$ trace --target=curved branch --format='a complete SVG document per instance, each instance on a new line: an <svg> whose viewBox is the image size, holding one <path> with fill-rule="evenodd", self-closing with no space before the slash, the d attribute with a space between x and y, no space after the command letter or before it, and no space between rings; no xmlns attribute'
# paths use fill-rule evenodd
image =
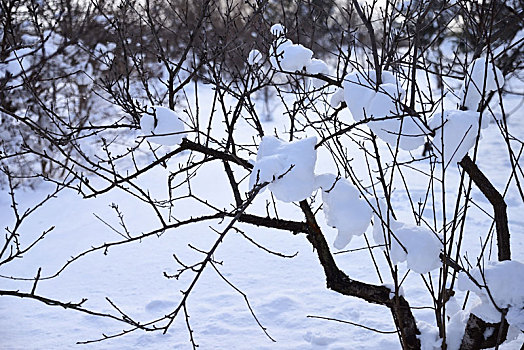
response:
<svg viewBox="0 0 524 350"><path fill-rule="evenodd" d="M386 306L390 309L397 328L399 331L403 349L420 349L421 344L417 337L420 333L416 325L415 319L412 313L408 302L401 296L392 295L391 290L384 286L373 285L351 279L342 271L338 268L323 234L307 201L304 200L300 202L300 206L306 217L306 221L309 229L307 237L317 252L318 257L326 275L327 287L341 294L360 298L368 302Z"/></svg>

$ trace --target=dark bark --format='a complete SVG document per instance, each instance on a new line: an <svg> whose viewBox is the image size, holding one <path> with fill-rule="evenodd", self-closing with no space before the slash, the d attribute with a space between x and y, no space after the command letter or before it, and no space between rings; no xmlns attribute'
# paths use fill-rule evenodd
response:
<svg viewBox="0 0 524 350"><path fill-rule="evenodd" d="M510 243L510 236L508 226L508 222L506 210L507 206L502 196L494 187L491 183L471 159L467 154L459 164L470 177L476 185L493 206L494 210L494 216L496 225L498 254L498 261L511 260Z"/></svg>
<svg viewBox="0 0 524 350"><path fill-rule="evenodd" d="M502 323L488 323L471 313L468 321L467 326L461 345L460 350L474 350L478 349L491 348L497 346L497 341L506 339L509 326L505 318ZM486 338L484 336L486 330L491 327L493 330L492 334Z"/></svg>
<svg viewBox="0 0 524 350"><path fill-rule="evenodd" d="M308 233L308 227L306 223L286 220L266 217L262 217L249 214L242 214L239 219L239 222L241 222L269 228L273 228L277 229L290 231L295 234L300 233Z"/></svg>
<svg viewBox="0 0 524 350"><path fill-rule="evenodd" d="M510 238L506 208L507 210L507 206L502 195L501 195L467 154L459 164L470 177L476 185L493 206L494 210L494 216L497 235L498 261L511 260ZM501 322L492 324L484 321L473 314L470 314L460 349L463 350L472 350L493 347L505 341L508 329L508 324L503 316ZM487 338L483 337L489 327L495 328L493 334Z"/></svg>

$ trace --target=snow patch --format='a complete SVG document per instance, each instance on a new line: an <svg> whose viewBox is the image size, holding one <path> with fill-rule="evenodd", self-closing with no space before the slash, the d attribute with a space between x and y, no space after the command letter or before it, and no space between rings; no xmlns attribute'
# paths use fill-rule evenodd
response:
<svg viewBox="0 0 524 350"><path fill-rule="evenodd" d="M451 316L447 324L446 329L446 343L448 347L448 350L459 350L461 345L465 330L467 322L469 318L469 313L461 310Z"/></svg>
<svg viewBox="0 0 524 350"><path fill-rule="evenodd" d="M317 59L312 59L306 67L306 71L311 74L317 74L328 75L330 71L328 66L323 60ZM326 84L326 82L320 79L316 78L312 78L311 81L312 86L316 89L320 88Z"/></svg>
<svg viewBox="0 0 524 350"><path fill-rule="evenodd" d="M294 44L291 40L280 37L273 44L270 49L270 62L274 68L292 72L299 71L310 64L313 54L311 50L299 44Z"/></svg>
<svg viewBox="0 0 524 350"><path fill-rule="evenodd" d="M326 346L336 341L336 338L326 336L322 335L319 331L313 332L309 331L303 336L304 340L314 345L322 346Z"/></svg>
<svg viewBox="0 0 524 350"><path fill-rule="evenodd" d="M421 343L421 350L432 350L441 349L442 340L439 336L439 332L438 328L426 322L422 321L417 321L417 327L421 334L417 336Z"/></svg>
<svg viewBox="0 0 524 350"><path fill-rule="evenodd" d="M330 105L333 107L338 107L343 101L344 103L344 89L340 88L336 90L331 97L330 101Z"/></svg>
<svg viewBox="0 0 524 350"><path fill-rule="evenodd" d="M396 239L392 236L391 243L391 257L394 263L403 261L407 261L407 267L415 272L422 274L426 273L437 268L441 265L439 256L440 252L441 244L440 240L428 229L420 226L416 226L403 223L402 227L394 232ZM407 251L402 248L397 239L399 240Z"/></svg>

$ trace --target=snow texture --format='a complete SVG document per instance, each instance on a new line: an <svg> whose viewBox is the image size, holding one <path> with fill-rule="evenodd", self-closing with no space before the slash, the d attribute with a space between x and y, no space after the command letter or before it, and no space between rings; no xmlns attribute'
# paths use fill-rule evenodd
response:
<svg viewBox="0 0 524 350"><path fill-rule="evenodd" d="M173 145L179 144L186 135L184 132L184 125L183 123L175 112L165 107L159 106L152 106L148 109L148 113L143 114L140 121L140 127L142 132L146 138L147 141L162 145L172 146ZM159 135L157 136L151 136L153 135Z"/></svg>
<svg viewBox="0 0 524 350"><path fill-rule="evenodd" d="M6 75L8 71L11 75L16 76L23 72L28 70L31 66L31 62L33 58L31 56L32 50L28 48L23 48L18 50L14 50L3 62L0 62L0 77Z"/></svg>
<svg viewBox="0 0 524 350"><path fill-rule="evenodd" d="M376 94L375 88L376 82L376 73L373 69L365 72L365 74L359 71L354 71L346 75L343 82L344 94L344 98L350 110L355 121L359 121L370 116L367 110L370 101ZM382 82L396 85L397 81L393 74L388 71L383 71L382 76Z"/></svg>
<svg viewBox="0 0 524 350"><path fill-rule="evenodd" d="M489 262L482 274L480 268L475 268L470 271L471 276L481 285L481 289L463 272L459 274L458 283L458 288L464 291L468 290L474 292L480 299L480 303L474 306L471 311L486 322L495 323L500 321L500 314L494 306L488 293L486 285L493 299L498 308L508 308L508 312L506 318L509 324L523 331L524 331L524 314L523 310L524 306L524 264L514 260L510 261L494 262Z"/></svg>
<svg viewBox="0 0 524 350"><path fill-rule="evenodd" d="M435 130L435 135L433 139L433 146L435 153L443 162L445 167L451 164L458 163L468 152L475 144L477 136L479 133L479 113L474 111L467 111L453 110L444 112L444 116L439 112L432 117L429 122L429 127ZM483 120L482 124L487 124L487 121Z"/></svg>
<svg viewBox="0 0 524 350"><path fill-rule="evenodd" d="M248 55L248 64L250 65L254 65L261 61L262 57L262 56L261 52L255 49L254 49L250 51Z"/></svg>
<svg viewBox="0 0 524 350"><path fill-rule="evenodd" d="M330 226L338 229L338 233L333 246L338 249L342 249L348 245L354 235L362 235L367 229L371 221L372 211L366 200L360 198L360 194L357 188L345 179L336 179L336 176L331 174L325 174L317 177L317 183L322 189L323 210L325 215L327 224Z"/></svg>
<svg viewBox="0 0 524 350"><path fill-rule="evenodd" d="M315 146L317 142L316 137L309 138L292 142L286 142L272 136L264 136L259 146L257 157L253 170L250 177L249 186L251 190L257 184L267 182L271 183L267 186L277 199L286 202L300 201L309 197L316 188L314 170L317 157Z"/></svg>
<svg viewBox="0 0 524 350"><path fill-rule="evenodd" d="M355 121L360 121L366 118L379 118L392 117L387 119L378 121L371 121L367 123L368 127L381 139L395 147L398 141L399 148L406 150L412 150L417 148L425 143L425 135L429 132L420 121L413 117L409 116L400 118L395 116L402 114L398 107L397 101L400 101L405 93L400 84L392 73L388 71L382 71L382 79L383 83L379 86L378 91L375 91L376 79L376 71L370 70L365 75L358 71L350 73L345 77L343 85L344 89L344 99Z"/></svg>
<svg viewBox="0 0 524 350"><path fill-rule="evenodd" d="M501 71L491 62L487 62L486 58L478 58L469 65L465 79L461 89L461 98L463 105L470 110L477 111L483 95L485 99L489 92L498 90L498 88L503 86L504 82L504 77Z"/></svg>

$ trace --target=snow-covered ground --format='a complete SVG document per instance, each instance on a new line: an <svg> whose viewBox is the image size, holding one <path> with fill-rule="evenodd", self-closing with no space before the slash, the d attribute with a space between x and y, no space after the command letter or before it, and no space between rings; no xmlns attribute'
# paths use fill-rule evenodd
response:
<svg viewBox="0 0 524 350"><path fill-rule="evenodd" d="M345 320L386 332L394 331L392 316L387 308L337 294L326 289L323 271L305 235L238 224L245 234L271 250L296 257L285 258L265 253L236 232L229 232L213 259L224 262L219 267L222 274L248 297L256 316L276 342L271 341L259 327L249 311L243 296L230 286L209 266L188 299L187 307L196 342L203 349L400 349L397 334L377 333L357 326L309 317L320 316ZM54 279L39 281L37 293L53 299L76 302L87 297L84 307L102 312L114 312L106 297L136 320L148 321L173 312L192 276L187 272L178 280L166 279L162 273L174 274L179 267L172 254L186 262L194 262L201 257L187 243L201 249L209 249L217 237L206 222L174 230L136 242L110 248L105 255L101 250L87 255L69 266ZM92 247L122 238L96 217L117 226L118 222L111 204L117 204L133 236L157 226L157 219L150 209L124 192L115 191L84 201L73 191L61 193L31 216L23 225L21 239L28 241L51 226L57 227L26 255L0 269L2 276L34 277L41 266L43 276L54 274L70 258ZM167 334L136 332L100 343L76 345L77 341L91 340L127 329L124 324L20 298L0 297L0 349L62 349L77 348L98 349L191 349L185 320L181 314ZM509 177L509 167L506 146L496 126L484 130L479 149L478 165L498 189L503 189ZM192 184L194 191L206 194L216 206L229 208L234 201L228 187L215 184L228 184L221 163L206 165ZM524 204L513 188L506 194L513 260L524 261ZM366 249L336 256L337 263L351 278L376 284L380 283ZM465 242L474 257L479 248L479 237L485 237L492 222L478 207L472 205L468 218ZM167 197L167 177L169 169L175 169L184 155L170 160L167 170L159 167L141 177L137 182L159 197ZM403 287L407 299L414 308L432 305L417 274L410 273ZM17 201L21 209L31 206L50 191L50 184L41 184L36 189L17 192ZM0 192L0 224L4 227L14 224L8 192ZM398 191L393 193L393 204L400 216L410 217L410 208L405 193ZM281 218L303 220L297 205L280 203L278 212ZM516 112L509 120L510 128L517 139L524 140L524 121ZM1 289L31 290L32 283L1 278ZM335 240L337 230L328 226L323 214L316 215L331 245ZM265 191L247 211L264 213L269 191ZM198 208L188 205L175 205L176 216L181 217L198 214ZM421 308L414 310L416 319L433 325L433 311ZM491 205L475 187L472 196L477 205L491 214ZM316 173L328 171L331 165L319 151ZM355 236L345 249L355 249L367 246L363 236ZM425 193L424 184L415 181L411 189L413 197ZM500 347L504 349L520 349L524 336ZM269 135L282 121L277 115L274 122L263 124ZM448 175L451 185L458 180L458 171L455 167ZM211 226L219 231L227 222L212 221ZM457 301L462 304L464 292L457 292ZM247 190L247 181L243 181L243 190ZM367 236L372 237L370 226Z"/></svg>

